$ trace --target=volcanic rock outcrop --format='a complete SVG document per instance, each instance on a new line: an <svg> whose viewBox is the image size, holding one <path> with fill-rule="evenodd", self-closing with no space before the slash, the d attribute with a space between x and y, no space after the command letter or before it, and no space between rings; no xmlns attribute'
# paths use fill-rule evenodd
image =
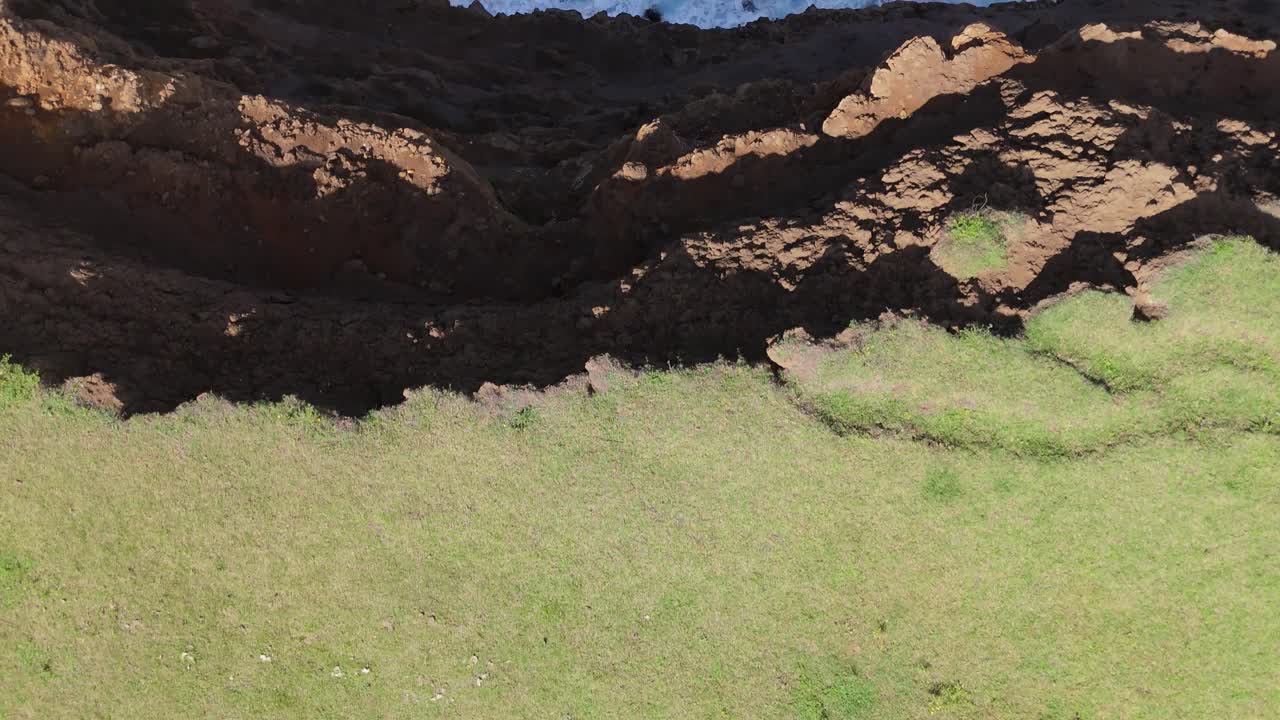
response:
<svg viewBox="0 0 1280 720"><path fill-rule="evenodd" d="M554 384L603 353L636 364L763 356L770 339L795 326L821 337L887 311L912 312L946 325L985 324L1013 333L1039 301L1085 283L1141 295L1147 266L1204 233L1240 232L1278 247L1280 73L1275 8L1247 0L1196 10L1175 3L1070 1L983 8L899 3L865 11L813 12L733 30L706 31L629 17L584 19L566 11L500 18L440 2L0 0L0 351L42 370L50 380L89 378L126 412L165 410L207 391L246 400L294 395L347 413L397 401L406 388L432 384L472 391L484 384ZM955 279L930 260L948 218L979 205L1025 215L1006 270Z"/></svg>

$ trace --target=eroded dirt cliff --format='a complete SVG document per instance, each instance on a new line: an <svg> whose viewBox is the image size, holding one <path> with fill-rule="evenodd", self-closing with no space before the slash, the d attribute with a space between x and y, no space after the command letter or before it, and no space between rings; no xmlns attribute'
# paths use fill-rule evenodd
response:
<svg viewBox="0 0 1280 720"><path fill-rule="evenodd" d="M0 0L0 349L60 380L87 376L127 412L168 409L207 390L244 400L294 395L348 413L396 401L406 388L432 384L472 391L485 382L549 384L582 370L588 358L607 353L636 364L763 356L770 339L795 326L822 337L889 310L915 313L947 325L979 323L1014 332L1037 303L1082 283L1108 285L1141 298L1147 266L1205 232L1241 232L1280 247L1278 10L1268 2L1050 2L998 8L903 3L865 11L815 12L723 32L561 12L499 18L433 1L201 0ZM930 260L947 217L980 204L1027 215L1008 269L958 281Z"/></svg>

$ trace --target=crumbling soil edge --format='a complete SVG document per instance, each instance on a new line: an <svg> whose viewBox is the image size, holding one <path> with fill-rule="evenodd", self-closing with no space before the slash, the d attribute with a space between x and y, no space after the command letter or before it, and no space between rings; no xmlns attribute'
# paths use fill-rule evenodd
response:
<svg viewBox="0 0 1280 720"><path fill-rule="evenodd" d="M636 367L737 357L763 362L770 339L795 326L824 338L887 310L914 313L944 326L978 323L1015 333L1034 304L1077 283L1137 288L1145 266L1204 232L1244 232L1276 248L1277 222L1257 201L1277 194L1275 100L1254 91L1277 83L1275 44L1191 23L1147 23L1130 30L1097 25L1053 26L1056 39L1031 42L1025 13L1015 42L997 28L1004 17L925 7L918 17L940 12L957 31L933 44L908 41L871 69L855 69L814 95L783 81L675 109L610 142L599 126L555 172L498 181L494 139L432 129L359 123L286 99L244 94L202 59L159 58L86 22L3 20L20 51L9 55L3 80L12 96L0 112L0 137L19 183L0 198L0 311L7 317L0 344L53 381L95 375L126 413L165 410L208 390L237 401L295 396L352 415L401 400L405 389L432 384L471 393L486 385L554 385L603 353ZM1037 224L1007 272L958 283L928 260L939 226L980 191L999 208L1026 211ZM512 124L506 152L513 168L540 161L519 147L544 131ZM529 215L530 192L544 186L566 216L547 220ZM823 123L835 134L816 133L814 118L857 109L858 122ZM112 46L133 68L102 65L94 55ZM810 17L777 26L804 42ZM764 102L771 93L804 100L794 105ZM109 105L94 87L116 82ZM60 65L32 63L53 49ZM836 14L856 26L870 15Z"/></svg>

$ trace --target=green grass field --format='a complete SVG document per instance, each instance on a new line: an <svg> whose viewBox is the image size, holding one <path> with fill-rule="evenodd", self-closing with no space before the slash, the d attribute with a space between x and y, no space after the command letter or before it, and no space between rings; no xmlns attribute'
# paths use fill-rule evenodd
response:
<svg viewBox="0 0 1280 720"><path fill-rule="evenodd" d="M1037 314L1020 340L973 331L952 335L913 321L863 329L851 350L787 347L798 369L780 386L766 370L731 364L620 376L603 395L555 393L516 416L498 414L459 397L426 390L349 428L294 402L250 407L204 399L169 415L118 420L80 407L11 363L0 367L0 718L771 718L818 719L979 718L1057 720L1280 718L1280 259L1247 240L1221 240L1169 273L1153 292L1170 310L1158 323L1135 323L1128 297L1090 292Z"/></svg>

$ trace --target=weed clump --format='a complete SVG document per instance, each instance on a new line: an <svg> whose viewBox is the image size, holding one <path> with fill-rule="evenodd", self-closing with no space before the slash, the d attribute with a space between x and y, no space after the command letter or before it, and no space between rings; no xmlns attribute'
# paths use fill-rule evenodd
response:
<svg viewBox="0 0 1280 720"><path fill-rule="evenodd" d="M532 406L522 408L518 411L507 421L509 426L513 429L518 430L527 430L533 427L537 424L539 417L537 408Z"/></svg>
<svg viewBox="0 0 1280 720"><path fill-rule="evenodd" d="M859 674L856 669L833 666L809 669L801 678L796 690L794 706L798 717L802 720L856 720L867 717L877 701L875 690L871 683Z"/></svg>
<svg viewBox="0 0 1280 720"><path fill-rule="evenodd" d="M972 694L958 682L950 682L936 682L931 685L928 692L931 697L929 704L930 715L964 706L973 704Z"/></svg>
<svg viewBox="0 0 1280 720"><path fill-rule="evenodd" d="M959 279L969 279L985 272L1002 270L1008 267L1008 233L1026 220L1022 215L983 210L962 213L952 217L947 224L944 237L932 253L934 261L948 273Z"/></svg>
<svg viewBox="0 0 1280 720"><path fill-rule="evenodd" d="M10 355L2 355L0 359L0 409L9 408L30 400L35 397L40 386L38 375L12 363Z"/></svg>

